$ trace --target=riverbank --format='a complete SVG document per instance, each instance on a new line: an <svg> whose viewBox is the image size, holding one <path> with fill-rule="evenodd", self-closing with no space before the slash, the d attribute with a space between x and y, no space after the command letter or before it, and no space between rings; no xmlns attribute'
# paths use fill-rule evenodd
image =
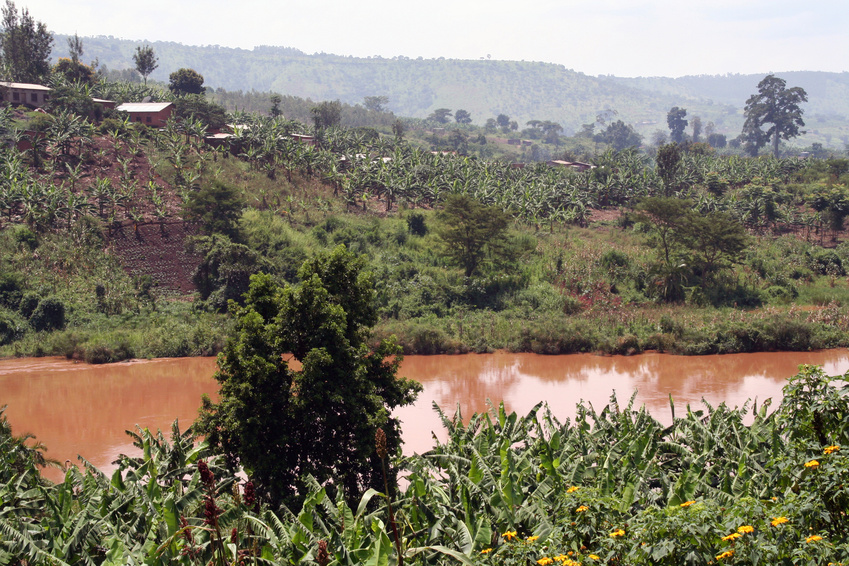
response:
<svg viewBox="0 0 849 566"><path fill-rule="evenodd" d="M805 353L795 352L684 357L653 353L630 356L600 356L585 354L555 356L502 352L487 354L406 356L397 374L420 382L424 386L415 403L394 412L402 422L404 454L423 453L434 447L434 436L445 441L441 420L432 405L437 404L450 418L458 408L465 420L503 402L507 410L523 415L544 400L558 420L574 419L578 400L599 408L607 404L615 391L623 408L635 392L635 407L645 406L652 417L667 425L671 423L670 395L680 415L689 404L695 410L701 407L703 399L713 405L741 406L750 398L761 404L770 397L777 406L787 379L796 373L800 364L820 365L831 376L849 371L849 352L843 349ZM137 426L168 431L176 419L184 430L196 417L203 393L215 398L219 386L212 377L216 369L215 357L158 359L133 363L94 365L47 357L0 361L0 397L8 407L6 415L15 428L34 434L48 449L47 456L62 462L68 459L75 463L79 454L108 474L119 454L138 455L125 431L135 431ZM51 480L61 480L61 474L55 470L47 472Z"/></svg>

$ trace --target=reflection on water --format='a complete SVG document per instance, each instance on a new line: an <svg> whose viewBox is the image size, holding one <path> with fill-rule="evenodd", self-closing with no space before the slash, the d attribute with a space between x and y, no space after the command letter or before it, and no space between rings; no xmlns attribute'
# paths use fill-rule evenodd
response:
<svg viewBox="0 0 849 566"><path fill-rule="evenodd" d="M405 452L423 452L432 445L434 431L441 436L441 425L431 406L437 402L450 417L458 405L464 417L487 409L487 399L504 403L508 411L527 412L538 402L545 400L559 419L572 418L580 399L600 409L615 391L622 405L637 390L636 406L644 404L660 421L671 421L668 398L671 394L679 411L687 404L699 405L702 398L713 404L740 405L748 399L778 398L785 380L796 373L799 363L823 365L828 374L841 374L849 370L849 355L845 349L810 353L773 353L688 357L651 354L630 357L585 355L551 356L500 353L491 355L436 356L409 356L402 363L400 374L419 381L425 386L415 406L396 411L404 424ZM211 377L216 367L214 358L168 359L93 366L51 358L0 361L0 404L8 404L7 415L17 434L32 433L49 448L47 456L62 461L82 455L96 466L107 471L118 454L136 452L124 430L135 430L135 425L168 431L176 418L184 430L195 418L203 392L215 397L217 385Z"/></svg>

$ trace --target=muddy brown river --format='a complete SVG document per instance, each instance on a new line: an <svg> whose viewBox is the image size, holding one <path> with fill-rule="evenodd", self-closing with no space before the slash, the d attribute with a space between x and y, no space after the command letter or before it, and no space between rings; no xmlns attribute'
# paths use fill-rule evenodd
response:
<svg viewBox="0 0 849 566"><path fill-rule="evenodd" d="M796 373L799 364L819 364L833 376L849 371L849 352L844 349L807 353L769 353L687 357L650 353L632 357L584 355L548 356L501 353L488 355L408 356L402 363L400 374L419 381L425 386L415 405L396 411L404 424L405 453L422 452L430 448L435 433L442 439L440 420L432 408L434 401L450 415L459 407L464 417L487 409L487 398L496 403L503 401L507 410L523 413L545 400L559 419L574 417L576 403L583 400L601 409L615 390L621 405L637 390L637 406L644 404L656 419L670 423L669 396L674 398L677 411L684 411L686 403L700 407L702 398L713 404L741 405L748 399L780 398L785 380ZM107 472L118 454L138 454L125 430L135 430L136 425L170 432L171 423L178 418L182 430L194 420L203 392L215 398L217 383L211 378L216 366L213 358L163 359L94 366L53 358L0 360L0 405L8 405L6 414L16 434L31 433L48 448L47 456L62 462L82 456ZM48 473L55 480L59 473Z"/></svg>

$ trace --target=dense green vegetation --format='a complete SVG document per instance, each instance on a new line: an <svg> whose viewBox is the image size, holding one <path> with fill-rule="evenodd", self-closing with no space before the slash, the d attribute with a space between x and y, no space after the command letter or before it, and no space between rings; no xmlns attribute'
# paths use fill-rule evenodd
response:
<svg viewBox="0 0 849 566"><path fill-rule="evenodd" d="M849 250L841 241L848 200L846 160L750 158L717 154L699 142L665 147L653 158L634 149L594 155L595 168L582 172L535 163L517 169L507 161L430 151L440 139L410 140L378 128L349 128L237 113L225 118L241 125L223 148L215 149L200 141L208 124L224 121L221 107L198 95L179 96L152 85L100 82L88 86L64 82L72 102L81 91L116 100L175 100L179 117L160 131L129 124L121 115L109 116L97 126L58 100L51 115L8 110L0 116L5 139L34 141L32 149L4 148L0 189L0 263L10 291L2 306L2 354L64 354L96 362L133 356L194 355L220 350L227 323L227 300L240 301L252 273L268 272L278 284L298 282L297 265L323 249L341 244L365 258L376 277L377 324L373 341L395 334L405 353L511 350L556 353L591 351L634 353L649 349L686 354L837 347L847 344L845 264ZM144 276L125 276L107 251L120 231L185 221L197 228L190 244L199 262L194 278L199 294L193 303L182 301ZM503 229L480 231L472 261L457 254L458 216L443 206L448 197L463 197L504 217ZM639 203L663 194L678 208L665 220ZM52 322L42 323L48 303L32 319L40 301L62 301L63 319L54 303ZM291 134L314 134L316 146L298 143Z"/></svg>
<svg viewBox="0 0 849 566"><path fill-rule="evenodd" d="M465 421L444 417L447 439L425 454L404 458L389 453L389 463L406 477L402 492L366 490L351 505L341 492L335 497L306 476L300 505L290 508L266 505L249 478L233 476L203 443L194 446L191 432L180 432L175 425L170 439L143 429L132 435L142 455L122 458L111 478L90 467L70 466L63 482L53 485L40 479L37 467L44 454L37 448L28 448L0 419L0 560L9 564L321 564L510 564L514 565L585 564L834 564L849 561L848 484L849 396L844 376L829 379L819 368L805 367L786 385L782 402L774 410L769 406L678 408L671 425L666 427L629 403L621 407L615 398L601 410L579 404L575 422L560 423L541 405L524 415L507 414L501 406Z"/></svg>

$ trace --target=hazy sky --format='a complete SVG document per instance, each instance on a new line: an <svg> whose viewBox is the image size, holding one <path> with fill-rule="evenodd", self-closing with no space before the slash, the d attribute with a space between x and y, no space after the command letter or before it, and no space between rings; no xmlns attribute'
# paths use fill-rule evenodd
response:
<svg viewBox="0 0 849 566"><path fill-rule="evenodd" d="M590 75L611 74L622 76L678 76L691 74L760 73L802 70L849 71L849 6L845 0L517 0L432 0L425 2L377 0L192 0L149 0L121 3L110 0L16 0L17 7L28 7L32 15L56 33L113 36L130 40L171 41L192 45L217 45L250 49L257 45L291 46L307 53L321 52L357 56L407 57L518 60L552 62Z"/></svg>

